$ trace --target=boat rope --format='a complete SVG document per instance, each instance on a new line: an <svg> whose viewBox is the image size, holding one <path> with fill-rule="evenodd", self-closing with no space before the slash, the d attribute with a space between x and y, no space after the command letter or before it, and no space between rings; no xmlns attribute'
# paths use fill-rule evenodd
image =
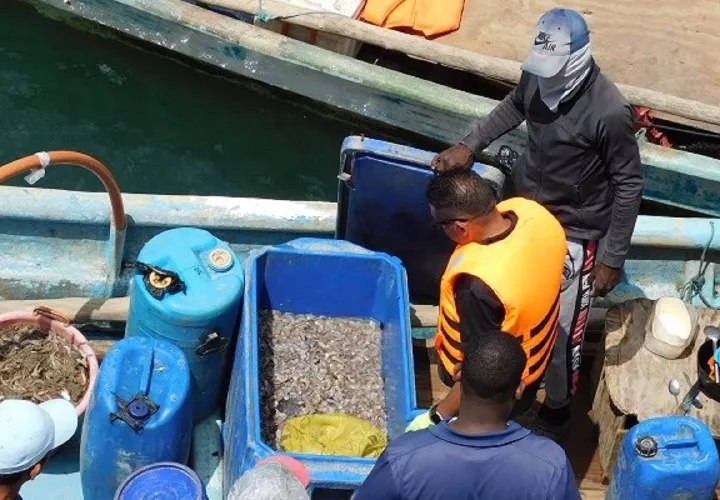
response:
<svg viewBox="0 0 720 500"><path fill-rule="evenodd" d="M710 264L706 259L707 253L711 245L714 238L714 221L710 221L710 237L704 248L700 259L699 268L697 274L686 283L681 290L681 299L689 303L697 296L707 308L716 309L706 298L703 294L702 290L705 284L705 273Z"/></svg>
<svg viewBox="0 0 720 500"><path fill-rule="evenodd" d="M336 12L321 10L312 10L305 12L296 14L281 16L275 16L270 14L263 9L263 0L258 0L258 6L257 13L255 17L258 21L267 22L273 20L283 20L315 14L328 15L336 15L344 17L348 17L338 12Z"/></svg>

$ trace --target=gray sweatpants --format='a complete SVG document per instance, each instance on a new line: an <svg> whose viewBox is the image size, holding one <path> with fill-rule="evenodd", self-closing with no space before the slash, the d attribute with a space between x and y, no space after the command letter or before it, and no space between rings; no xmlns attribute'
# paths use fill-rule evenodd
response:
<svg viewBox="0 0 720 500"><path fill-rule="evenodd" d="M583 339L588 322L591 304L591 286L589 280L590 273L593 269L598 251L598 242L568 239L560 301L558 335L553 354L544 378L546 394L545 405L554 409L567 405L577 389L580 376L581 351Z"/></svg>

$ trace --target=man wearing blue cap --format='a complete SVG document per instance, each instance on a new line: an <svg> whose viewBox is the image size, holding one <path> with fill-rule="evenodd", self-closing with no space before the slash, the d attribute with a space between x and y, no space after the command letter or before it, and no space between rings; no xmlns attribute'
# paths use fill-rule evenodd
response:
<svg viewBox="0 0 720 500"><path fill-rule="evenodd" d="M592 58L588 27L583 17L574 10L555 8L545 13L538 21L532 50L522 66L523 72L518 86L458 144L439 154L433 161L433 169L470 168L476 156L501 135L527 121L528 146L512 169L517 195L536 200L557 218L566 232L568 249L564 269L557 343L545 377L546 399L535 420L534 429L552 437L561 436L570 420L569 402L578 385L582 342L588 319L592 296L603 296L615 287L619 281L641 202L643 178L638 146L633 133L634 115L631 107L613 83L604 76ZM598 242L603 238L604 252L598 256Z"/></svg>

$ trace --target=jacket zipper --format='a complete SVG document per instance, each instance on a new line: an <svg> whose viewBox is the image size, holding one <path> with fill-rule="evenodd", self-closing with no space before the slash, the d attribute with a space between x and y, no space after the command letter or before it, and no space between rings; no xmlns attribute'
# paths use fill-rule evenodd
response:
<svg viewBox="0 0 720 500"><path fill-rule="evenodd" d="M544 170L541 166L545 164L545 150L546 146L545 142L545 138L547 131L548 126L546 124L543 128L543 130L540 142L540 158L541 160L540 165L536 165L536 170L538 173L538 181L536 189L535 198L537 200L541 191L544 175Z"/></svg>

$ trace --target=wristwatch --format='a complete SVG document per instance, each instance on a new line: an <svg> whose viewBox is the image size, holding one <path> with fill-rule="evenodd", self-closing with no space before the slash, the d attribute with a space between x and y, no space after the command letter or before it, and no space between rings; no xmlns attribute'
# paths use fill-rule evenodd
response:
<svg viewBox="0 0 720 500"><path fill-rule="evenodd" d="M444 420L443 416L437 411L437 404L435 404L428 410L430 420L432 423L436 425L440 423Z"/></svg>

